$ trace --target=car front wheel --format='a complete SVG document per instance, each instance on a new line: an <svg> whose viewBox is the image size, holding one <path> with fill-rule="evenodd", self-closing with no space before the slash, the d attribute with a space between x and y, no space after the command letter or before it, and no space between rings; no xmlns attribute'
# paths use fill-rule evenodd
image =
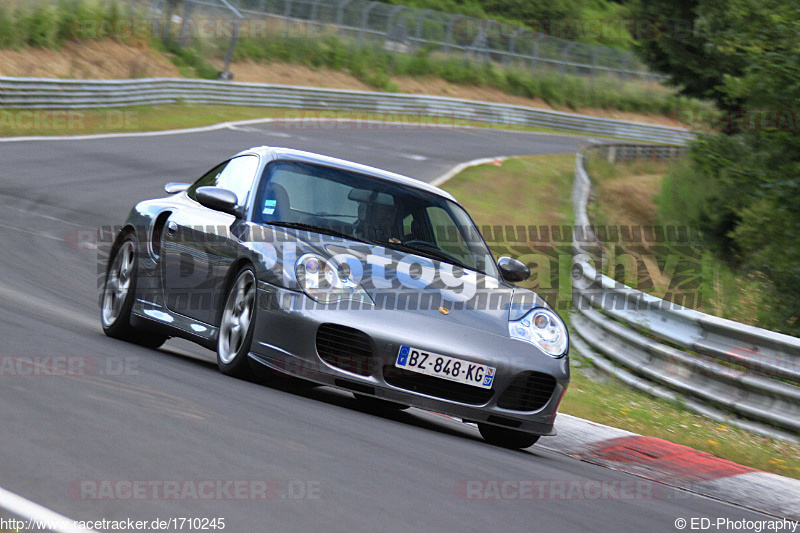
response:
<svg viewBox="0 0 800 533"><path fill-rule="evenodd" d="M237 275L227 294L219 327L217 347L217 359L219 370L224 374L243 378L249 376L250 370L248 355L252 341L256 311L256 299L257 287L255 275L250 266L241 269Z"/></svg>

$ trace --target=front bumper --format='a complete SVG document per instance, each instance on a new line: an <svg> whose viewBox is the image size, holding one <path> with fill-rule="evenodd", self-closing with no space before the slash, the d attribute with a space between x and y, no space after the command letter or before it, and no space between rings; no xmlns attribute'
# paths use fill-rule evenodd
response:
<svg viewBox="0 0 800 533"><path fill-rule="evenodd" d="M419 313L401 310L377 309L345 309L306 304L312 301L302 294L261 283L259 287L255 329L250 355L252 360L284 373L311 381L476 422L484 422L540 435L552 435L557 408L569 382L568 357L555 359L544 354L528 343L442 320L434 320ZM497 371L490 391L467 385L458 387L447 381L416 374L399 376L394 364L401 344L496 367ZM317 344L317 332L322 324L332 324L356 329L367 337L372 345L370 356L349 358L348 363L358 359L357 364L342 364L320 355ZM534 410L518 410L498 406L499 401L522 372L534 372L553 384ZM445 392L429 387L433 382L443 385Z"/></svg>

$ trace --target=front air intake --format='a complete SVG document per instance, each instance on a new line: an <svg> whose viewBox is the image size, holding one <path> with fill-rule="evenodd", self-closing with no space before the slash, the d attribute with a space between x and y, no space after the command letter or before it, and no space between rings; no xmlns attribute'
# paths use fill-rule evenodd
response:
<svg viewBox="0 0 800 533"><path fill-rule="evenodd" d="M551 375L539 372L528 371L517 374L498 400L497 407L519 411L534 411L542 408L549 400L553 394L557 383L556 379Z"/></svg>
<svg viewBox="0 0 800 533"><path fill-rule="evenodd" d="M367 376L372 374L372 369L374 349L371 337L359 330L345 326L334 324L326 323L319 326L316 337L316 348L319 355L324 361L333 366L360 375Z"/></svg>

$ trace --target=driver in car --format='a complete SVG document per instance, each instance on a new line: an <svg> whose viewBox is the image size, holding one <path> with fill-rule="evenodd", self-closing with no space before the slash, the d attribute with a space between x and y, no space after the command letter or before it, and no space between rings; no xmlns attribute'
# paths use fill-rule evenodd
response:
<svg viewBox="0 0 800 533"><path fill-rule="evenodd" d="M397 220L398 208L394 203L370 201L372 202L366 202L363 206L364 215L358 225L361 233L367 239L379 242L387 242L397 244L401 243L402 232L402 228L398 225Z"/></svg>

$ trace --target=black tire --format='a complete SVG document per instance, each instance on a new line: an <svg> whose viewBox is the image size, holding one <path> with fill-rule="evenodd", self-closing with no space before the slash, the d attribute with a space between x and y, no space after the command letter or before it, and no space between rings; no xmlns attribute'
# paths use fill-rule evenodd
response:
<svg viewBox="0 0 800 533"><path fill-rule="evenodd" d="M253 269L249 266L244 266L236 275L226 294L225 301L220 320L217 343L217 361L219 370L224 374L241 378L248 378L252 375L248 356L254 333L257 308L257 283Z"/></svg>
<svg viewBox="0 0 800 533"><path fill-rule="evenodd" d="M138 262L138 241L133 233L128 233L114 249L107 265L101 301L101 323L105 334L110 337L134 343L146 347L155 349L162 345L169 336L131 326L131 312L135 298Z"/></svg>
<svg viewBox="0 0 800 533"><path fill-rule="evenodd" d="M522 449L527 448L535 444L538 440L540 436L509 428L505 428L485 423L479 422L478 428L484 440L491 444L502 447L512 449Z"/></svg>
<svg viewBox="0 0 800 533"><path fill-rule="evenodd" d="M375 412L388 411L400 411L408 409L410 406L370 396L362 395L363 394L353 393L355 398L362 407L366 410Z"/></svg>

